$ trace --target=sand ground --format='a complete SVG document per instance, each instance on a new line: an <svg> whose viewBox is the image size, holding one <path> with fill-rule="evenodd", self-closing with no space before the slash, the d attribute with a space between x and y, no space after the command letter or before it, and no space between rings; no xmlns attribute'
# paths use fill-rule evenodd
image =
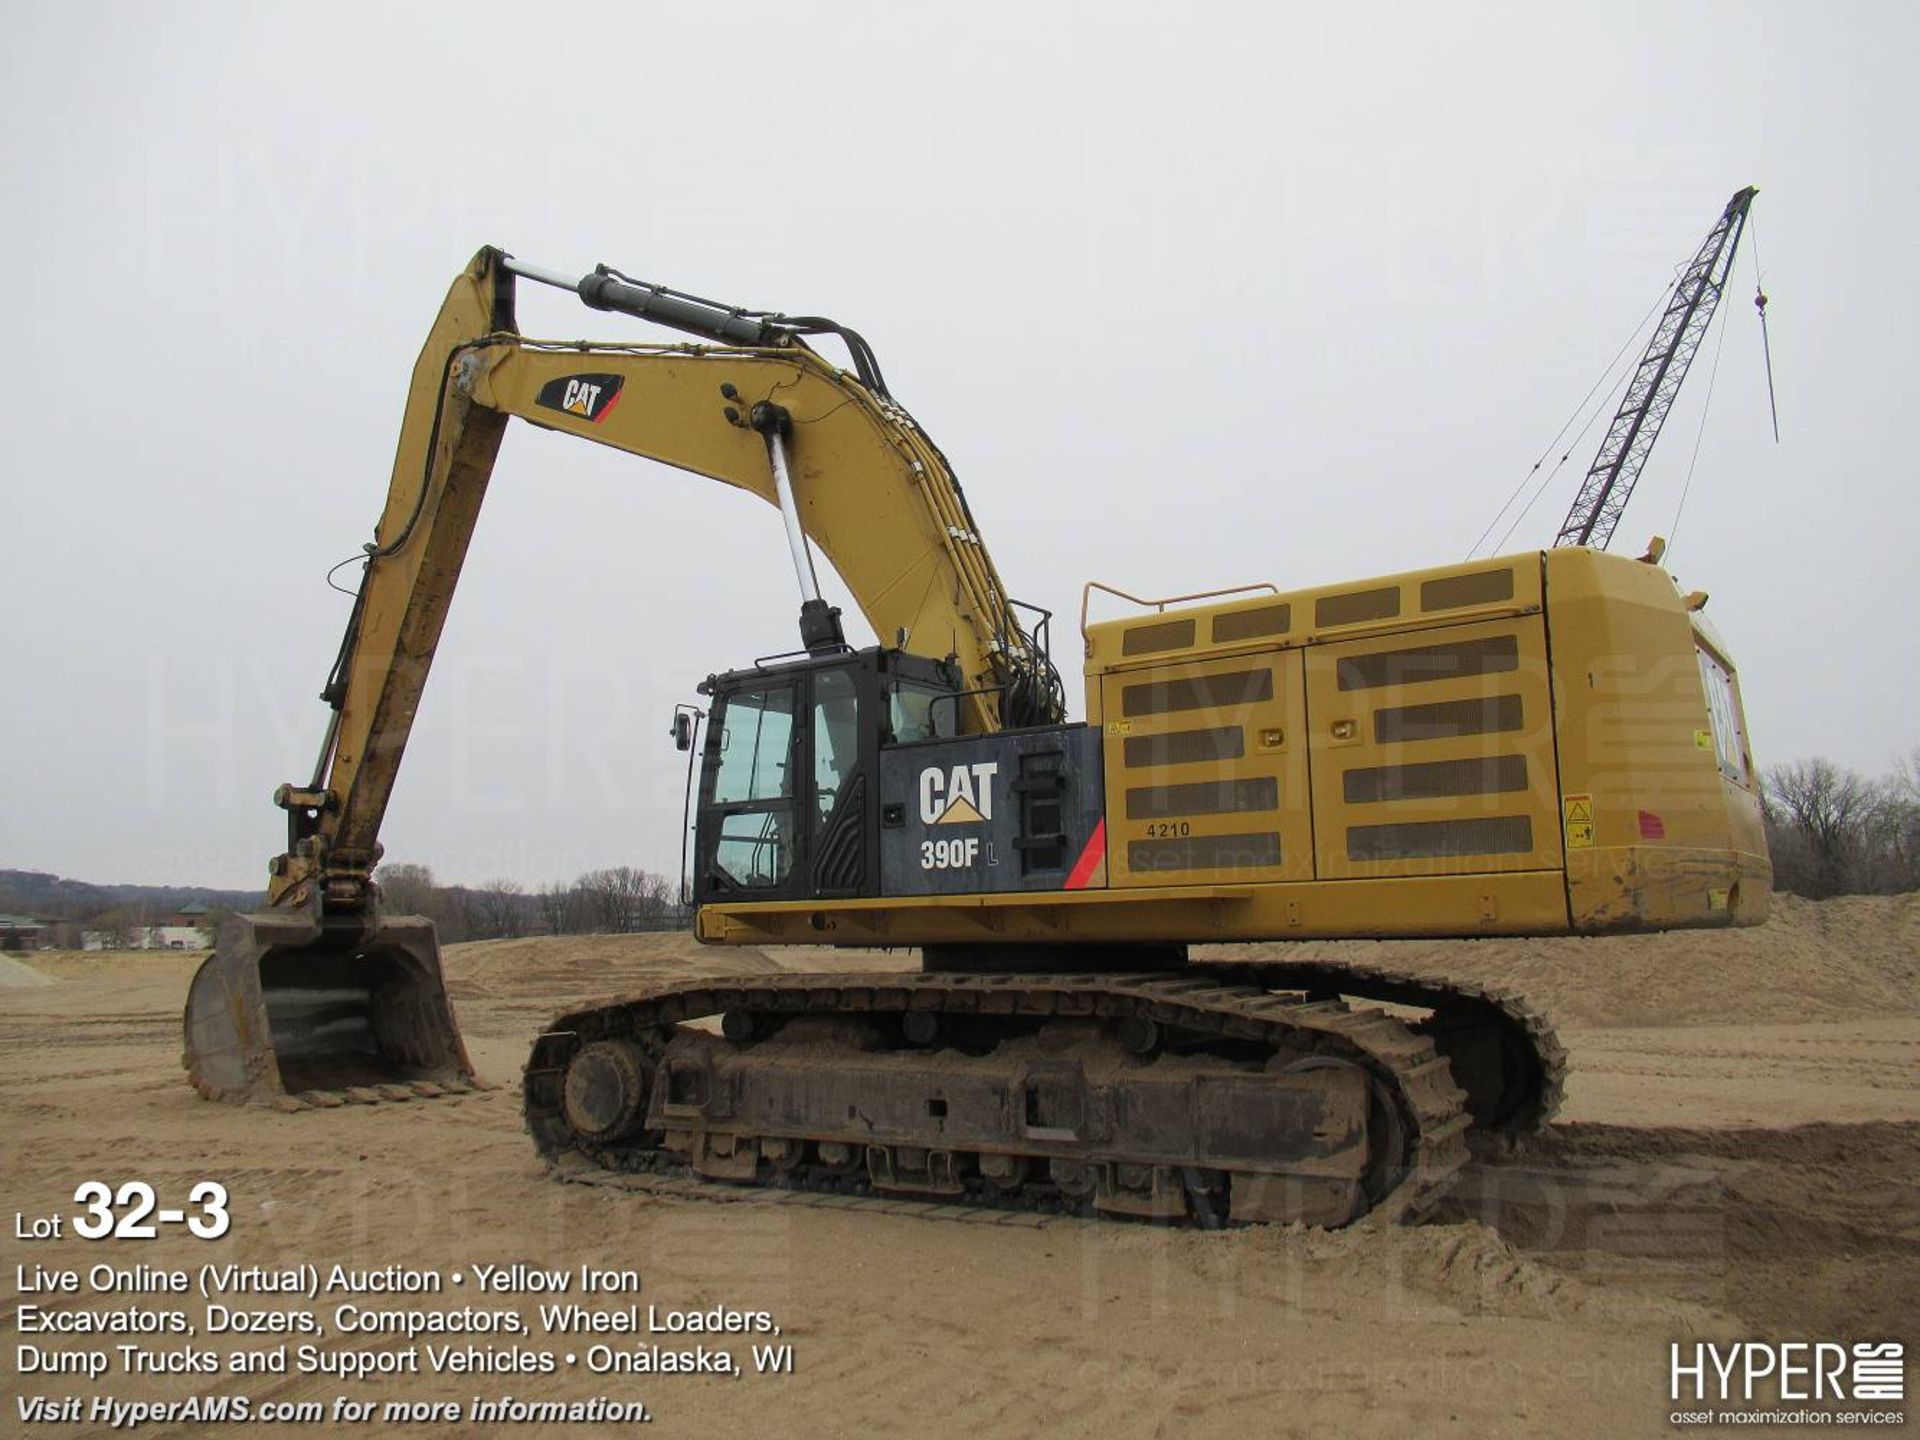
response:
<svg viewBox="0 0 1920 1440"><path fill-rule="evenodd" d="M1788 899L1758 931L1597 941L1402 943L1314 948L1498 981L1524 991L1559 1020L1577 1068L1560 1122L1517 1155L1472 1169L1440 1215L1417 1227L1193 1233L1114 1223L966 1224L802 1206L700 1203L554 1183L536 1165L512 1088L531 1035L563 1004L687 973L818 967L814 952L705 951L678 936L491 942L448 950L449 983L477 1066L503 1089L463 1100L286 1115L200 1103L178 1069L180 1007L196 956L33 956L48 985L0 982L0 1216L9 1284L18 1266L399 1265L445 1270L491 1262L639 1268L648 1304L771 1310L794 1349L793 1374L744 1378L622 1375L410 1376L351 1385L329 1375L80 1378L19 1373L17 1346L76 1350L125 1338L23 1337L9 1296L0 1434L108 1434L103 1425L21 1425L16 1397L103 1393L148 1400L227 1392L282 1399L644 1398L655 1435L1311 1436L1700 1434L1668 1425L1667 1345L1703 1339L1920 1340L1920 896L1808 904ZM65 1212L80 1180L146 1179L174 1204L202 1176L228 1184L235 1224L224 1241L25 1241L13 1217ZM411 1430L422 1435L564 1433L561 1427L457 1425ZM156 1302L82 1293L48 1302L64 1312ZM331 1335L322 1349L404 1349L402 1340ZM904 963L869 955L828 957L847 969ZM178 1423L133 1434L207 1433ZM530 1297L488 1302L534 1313Z"/></svg>

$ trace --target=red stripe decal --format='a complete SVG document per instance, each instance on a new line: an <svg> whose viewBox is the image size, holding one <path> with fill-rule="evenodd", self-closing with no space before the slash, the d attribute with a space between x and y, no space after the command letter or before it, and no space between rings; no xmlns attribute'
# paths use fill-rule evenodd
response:
<svg viewBox="0 0 1920 1440"><path fill-rule="evenodd" d="M1106 849L1105 825L1103 817L1097 824L1085 847L1076 861L1064 885L1065 890L1075 890L1087 887L1096 869L1104 858Z"/></svg>

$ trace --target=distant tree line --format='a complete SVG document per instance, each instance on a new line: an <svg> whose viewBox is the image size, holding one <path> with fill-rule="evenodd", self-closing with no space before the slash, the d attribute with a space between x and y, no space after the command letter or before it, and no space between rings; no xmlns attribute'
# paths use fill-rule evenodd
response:
<svg viewBox="0 0 1920 1440"><path fill-rule="evenodd" d="M530 889L514 879L496 879L472 886L438 885L430 866L397 862L382 866L376 875L387 914L422 914L433 920L442 943L539 935L629 933L687 928L692 911L678 902L676 884L670 878L624 865L588 871L573 879Z"/></svg>
<svg viewBox="0 0 1920 1440"><path fill-rule="evenodd" d="M1874 780L1822 758L1775 766L1764 777L1763 800L1776 889L1818 900L1838 895L1903 893L1920 889L1920 748L1916 748L1891 774Z"/></svg>

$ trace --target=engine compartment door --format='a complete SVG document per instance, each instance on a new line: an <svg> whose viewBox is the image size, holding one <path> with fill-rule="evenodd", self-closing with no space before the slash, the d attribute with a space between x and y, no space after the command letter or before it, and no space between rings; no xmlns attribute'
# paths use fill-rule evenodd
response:
<svg viewBox="0 0 1920 1440"><path fill-rule="evenodd" d="M1497 620L1311 646L1305 659L1316 851L1321 879L1476 873L1555 868L1562 863L1560 810L1544 622L1538 611Z"/></svg>

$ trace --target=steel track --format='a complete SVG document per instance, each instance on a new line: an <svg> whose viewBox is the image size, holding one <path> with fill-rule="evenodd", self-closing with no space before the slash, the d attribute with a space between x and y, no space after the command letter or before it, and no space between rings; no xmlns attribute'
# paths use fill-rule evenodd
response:
<svg viewBox="0 0 1920 1440"><path fill-rule="evenodd" d="M1387 1158L1371 1197L1370 1213L1384 1219L1416 1218L1442 1197L1468 1159L1466 1101L1432 1039L1376 1009L1352 1009L1340 1001L1283 999L1264 977L1256 984L1218 984L1212 977L1188 973L1167 976L1069 975L830 974L692 981L563 1013L534 1043L522 1084L525 1118L538 1150L557 1177L684 1194L738 1191L693 1174L677 1155L640 1140L596 1144L576 1132L565 1118L563 1092L568 1061L583 1048L601 1040L629 1039L658 1056L677 1025L734 1012L777 1017L811 1014L882 1015L924 1010L946 1015L1119 1020L1135 1016L1197 1036L1246 1041L1362 1066L1393 1111L1401 1153ZM910 1196L880 1203L944 1211L958 1207L1048 1213L1079 1212L1085 1203L1040 1182L1005 1193L975 1178L964 1193L928 1206ZM861 1197L873 1193L865 1177L805 1164L787 1175L762 1171L760 1183L815 1196ZM1198 1206L1192 1218L1204 1223L1219 1219Z"/></svg>
<svg viewBox="0 0 1920 1440"><path fill-rule="evenodd" d="M1468 1091L1468 1106L1476 1132L1521 1137L1546 1127L1563 1103L1568 1056L1551 1023L1522 996L1457 980L1440 980L1378 966L1281 961L1196 966L1197 970L1272 989L1296 990L1313 997L1343 996L1431 1010L1434 1016L1413 1028L1434 1038L1443 1055L1452 1047L1485 1042L1499 1046L1507 1074L1498 1094L1474 1087L1464 1065L1456 1067L1456 1078Z"/></svg>

